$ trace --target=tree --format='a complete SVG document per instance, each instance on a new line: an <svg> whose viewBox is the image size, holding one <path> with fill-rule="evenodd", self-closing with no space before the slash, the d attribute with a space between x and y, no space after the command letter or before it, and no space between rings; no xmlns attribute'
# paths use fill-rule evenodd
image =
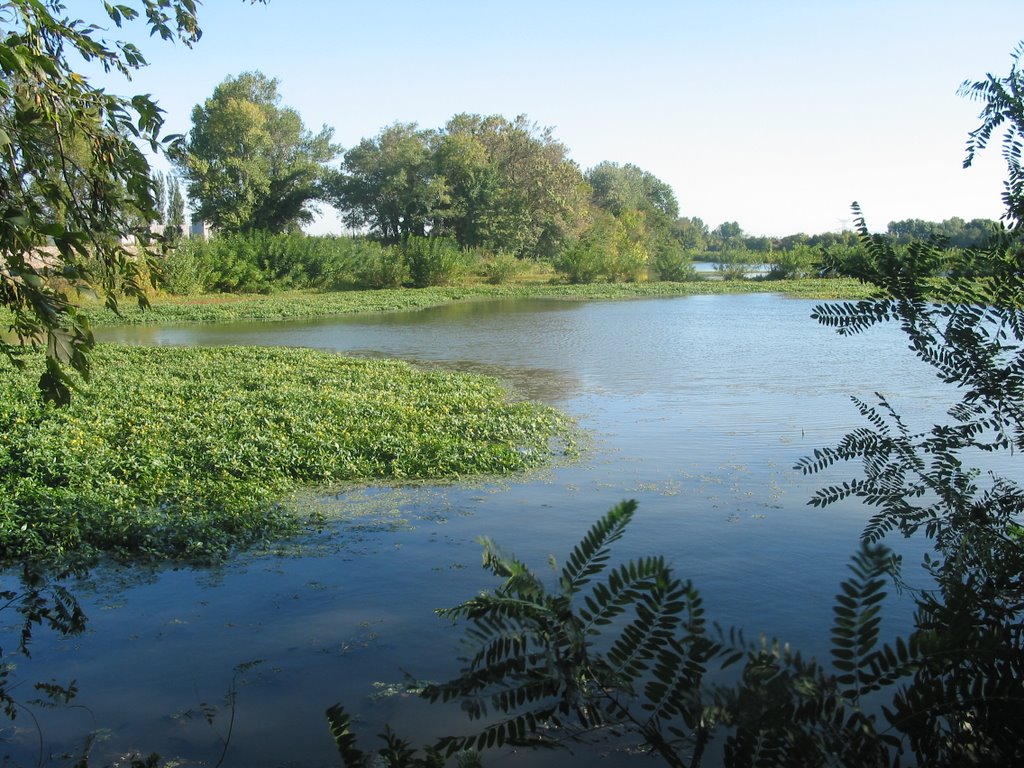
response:
<svg viewBox="0 0 1024 768"><path fill-rule="evenodd" d="M0 339L0 347L11 362L22 365L24 348L42 344L46 349L46 367L39 384L47 398L67 402L73 382L68 367L87 377L92 334L74 301L79 294L98 291L115 310L119 293L145 303L143 276L150 238L147 224L156 217L156 194L142 145L155 152L166 150L161 112L149 96L120 97L96 86L73 68L72 60L78 57L126 76L146 63L137 46L103 38L103 25L67 16L62 1L12 0L0 6L0 299L9 314L8 325L15 342ZM119 5L103 4L106 17L117 29L143 16L153 34L190 45L200 37L192 0L130 0ZM137 238L144 248L132 253L122 243Z"/></svg>
<svg viewBox="0 0 1024 768"><path fill-rule="evenodd" d="M344 154L343 173L332 182L332 201L343 211L346 223L353 228L365 228L385 242L396 243L409 236L424 236L431 230L441 208L447 201L447 188L444 181L436 172L431 147L433 131L419 129L416 124L396 123L382 130L375 139L365 139Z"/></svg>
<svg viewBox="0 0 1024 768"><path fill-rule="evenodd" d="M521 115L512 120L496 115L459 114L453 117L439 134L435 143L439 172L449 186L450 199L439 223L462 244L509 252L521 257L550 258L557 254L565 240L581 231L588 217L586 186L578 167L569 159L566 147L555 139L552 128L541 128Z"/></svg>
<svg viewBox="0 0 1024 768"><path fill-rule="evenodd" d="M473 134L485 148L490 163L499 180L497 197L482 218L489 236L485 244L492 248L506 250L522 257L549 258L557 254L566 238L580 231L587 216L585 185L579 169L568 157L567 147L555 139L551 127L541 128L522 114L511 121L498 116L482 118L470 115L468 122L477 126Z"/></svg>
<svg viewBox="0 0 1024 768"><path fill-rule="evenodd" d="M165 233L168 240L175 241L183 237L185 226L185 203L178 177L174 174L168 174L168 185L167 204L165 222Z"/></svg>
<svg viewBox="0 0 1024 768"><path fill-rule="evenodd" d="M744 239L745 235L739 224L735 221L731 222L726 221L722 223L711 231L711 239L716 242L719 250L726 250L741 245Z"/></svg>
<svg viewBox="0 0 1024 768"><path fill-rule="evenodd" d="M153 172L152 178L154 193L154 201L155 217L153 222L159 225L166 224L168 193L168 176L161 172Z"/></svg>
<svg viewBox="0 0 1024 768"><path fill-rule="evenodd" d="M680 217L670 226L670 235L675 240L685 249L695 251L705 251L707 241L710 235L707 225L698 217Z"/></svg>
<svg viewBox="0 0 1024 768"><path fill-rule="evenodd" d="M306 130L298 113L280 105L279 82L258 72L247 72L233 78L228 77L203 104L195 107L192 114L193 127L183 148L176 155L176 161L186 181L189 196L196 204L195 216L223 232L262 230L273 232L293 231L313 220L315 202L327 199L324 183L325 165L337 156L339 148L332 143L333 130L325 126L316 135Z"/></svg>
<svg viewBox="0 0 1024 768"><path fill-rule="evenodd" d="M674 192L670 186L653 175L632 164L621 165L605 161L586 172L585 177L592 188L594 203L617 216L628 210L639 210L650 216L664 217L671 221L678 218L678 203Z"/></svg>

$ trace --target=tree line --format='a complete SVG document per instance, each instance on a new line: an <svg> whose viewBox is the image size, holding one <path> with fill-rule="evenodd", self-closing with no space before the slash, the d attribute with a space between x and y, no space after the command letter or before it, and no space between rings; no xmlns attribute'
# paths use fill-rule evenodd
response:
<svg viewBox="0 0 1024 768"><path fill-rule="evenodd" d="M737 222L724 222L712 229L697 217L680 217L678 198L670 185L635 165L604 161L584 172L569 156L568 148L548 129L521 115L511 119L498 115L457 114L436 130L397 121L345 151L333 141L334 130L324 125L316 134L305 127L297 111L281 104L278 81L257 71L226 78L192 114L192 130L174 157L198 216L222 234L295 232L312 221L320 203L335 207L350 230L387 246L418 237L445 238L462 248L560 262L570 280L637 279L649 266L662 279L677 279L694 258L735 265L771 262L773 253L798 251L798 263L780 266L781 277L844 272L840 264L857 262L858 242L853 232L791 235L779 238L747 235ZM912 220L890 223L889 231L899 243L934 235L951 248L979 248L996 227L994 221L951 219L940 223Z"/></svg>

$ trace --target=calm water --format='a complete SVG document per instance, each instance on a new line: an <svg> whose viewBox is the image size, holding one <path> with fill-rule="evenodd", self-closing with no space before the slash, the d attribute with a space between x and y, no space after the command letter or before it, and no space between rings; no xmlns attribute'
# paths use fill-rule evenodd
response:
<svg viewBox="0 0 1024 768"><path fill-rule="evenodd" d="M367 740L389 719L399 731L421 738L458 727L450 712L401 697L372 698L376 684L401 681L403 669L425 679L452 674L458 633L431 614L494 584L479 567L478 535L489 535L544 572L547 555L564 556L599 514L625 497L640 500L639 515L617 550L624 557L662 552L702 589L710 619L783 638L820 655L828 632L831 600L866 514L854 504L817 511L805 505L814 489L843 474L803 478L791 469L798 459L861 423L848 396L886 392L915 425L929 424L944 409L943 390L890 327L845 340L808 319L813 302L752 295L584 303L552 300L475 302L416 312L304 322L103 330L103 340L144 344L250 344L304 346L363 356L385 356L497 375L521 395L546 401L576 417L593 442L581 462L524 479L437 487L373 488L321 495L330 513L355 516L272 553L249 554L218 570L107 571L76 587L91 620L85 637L57 641L40 631L32 659L19 666L20 679L78 680L82 709L37 713L48 750L74 749L86 732L104 728L98 754L120 754L133 748L190 761L216 762L230 725L224 695L235 690L235 716L226 766L337 765L322 711L337 700L361 716ZM5 734L9 751L30 763L39 738L29 718L22 717ZM911 606L893 600L891 621L906 621ZM495 763L538 764L538 757L509 755ZM211 727L202 716L203 704L220 707ZM612 753L604 764L632 764L637 759Z"/></svg>

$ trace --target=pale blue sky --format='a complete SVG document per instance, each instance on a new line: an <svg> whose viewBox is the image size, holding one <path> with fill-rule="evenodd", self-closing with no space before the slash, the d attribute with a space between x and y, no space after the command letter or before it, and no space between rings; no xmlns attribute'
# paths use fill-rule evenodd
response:
<svg viewBox="0 0 1024 768"><path fill-rule="evenodd" d="M970 170L961 170L966 132L975 127L980 106L955 95L961 81L1009 71L1010 54L1024 35L1024 4L991 0L888 2L869 0L671 2L667 0L417 1L272 0L265 6L230 0L210 0L199 9L204 36L193 50L147 38L140 43L151 64L130 84L110 83L119 93L151 92L165 109L171 131L187 132L192 107L206 99L225 77L254 69L279 79L283 103L298 110L308 127L333 126L337 143L347 148L396 120L436 129L458 112L527 116L552 128L583 170L605 160L639 165L673 186L683 215L701 217L710 227L734 219L750 234L816 233L848 226L850 202L859 200L873 229L903 218L999 217L1003 168L996 149ZM68 12L96 19L97 0L71 0ZM341 231L328 214L313 231Z"/></svg>

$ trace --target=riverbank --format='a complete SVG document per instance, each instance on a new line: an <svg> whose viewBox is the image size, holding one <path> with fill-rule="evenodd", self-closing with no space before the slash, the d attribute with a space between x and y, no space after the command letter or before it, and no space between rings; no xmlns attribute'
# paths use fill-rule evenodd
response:
<svg viewBox="0 0 1024 768"><path fill-rule="evenodd" d="M493 378L464 374L420 371L400 361L352 359L304 349L222 348L148 348L99 345L92 357L93 374L64 409L43 402L36 387L43 361L38 355L23 372L0 366L0 552L5 563L80 560L108 554L120 559L214 561L234 550L297 532L302 521L289 496L299 488L378 480L455 479L465 475L502 474L529 469L550 460L553 437L570 438L570 423L550 408L512 400Z"/></svg>
<svg viewBox="0 0 1024 768"><path fill-rule="evenodd" d="M349 314L424 309L458 301L492 298L530 297L572 300L608 300L655 297L747 293L779 293L790 297L829 300L866 298L870 288L853 278L766 281L760 280L720 281L612 283L578 285L523 283L425 288L410 288L337 292L292 292L263 295L218 294L182 297L162 296L153 297L147 310L125 304L118 315L99 305L86 307L86 313L92 324L165 324L246 320L280 320L325 317Z"/></svg>

